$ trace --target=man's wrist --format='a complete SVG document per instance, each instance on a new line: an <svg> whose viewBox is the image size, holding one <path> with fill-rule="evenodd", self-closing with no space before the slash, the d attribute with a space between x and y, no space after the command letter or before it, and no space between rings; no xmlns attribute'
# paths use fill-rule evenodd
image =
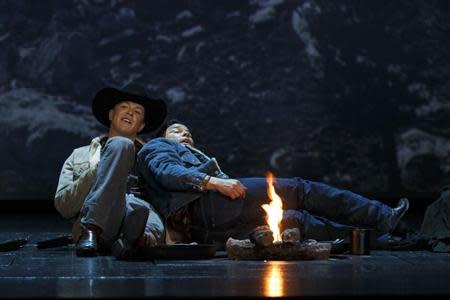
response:
<svg viewBox="0 0 450 300"><path fill-rule="evenodd" d="M205 191L209 189L207 188L211 186L209 184L210 182L211 177L210 175L206 175L204 179L203 180L201 187L202 191Z"/></svg>

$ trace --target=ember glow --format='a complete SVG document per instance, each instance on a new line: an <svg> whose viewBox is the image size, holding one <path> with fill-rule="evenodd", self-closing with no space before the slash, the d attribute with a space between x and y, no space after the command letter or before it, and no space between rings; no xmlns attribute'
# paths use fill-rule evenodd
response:
<svg viewBox="0 0 450 300"><path fill-rule="evenodd" d="M268 195L271 200L270 204L263 204L262 207L267 213L266 220L273 234L274 242L281 242L280 223L282 219L283 212L282 208L283 206L282 201L278 194L276 194L273 184L274 179L272 173L268 172L266 177L267 185L267 191Z"/></svg>

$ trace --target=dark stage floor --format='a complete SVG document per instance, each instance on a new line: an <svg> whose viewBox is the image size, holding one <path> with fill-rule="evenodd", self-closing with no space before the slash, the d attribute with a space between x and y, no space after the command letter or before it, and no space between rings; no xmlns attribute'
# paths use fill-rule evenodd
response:
<svg viewBox="0 0 450 300"><path fill-rule="evenodd" d="M311 296L330 297L347 295L358 296L400 295L405 296L443 296L450 295L450 253L435 253L424 251L372 251L370 256L358 256L344 255L334 256L328 260L302 261L236 261L226 258L225 252L218 252L215 258L207 260L119 261L112 257L79 258L74 254L73 246L41 250L35 246L37 241L69 232L70 225L56 214L42 213L28 214L2 214L0 221L1 240L29 237L29 243L19 250L10 252L0 252L0 284L1 298L43 297L47 298L122 297L200 297L245 296L255 297L268 296Z"/></svg>

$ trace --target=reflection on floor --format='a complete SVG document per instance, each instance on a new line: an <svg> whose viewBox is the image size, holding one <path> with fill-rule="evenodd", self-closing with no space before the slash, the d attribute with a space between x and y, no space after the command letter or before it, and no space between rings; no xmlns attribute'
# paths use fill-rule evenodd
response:
<svg viewBox="0 0 450 300"><path fill-rule="evenodd" d="M71 298L98 297L132 297L175 296L191 297L246 296L256 297L269 296L315 296L330 297L346 295L400 295L407 296L418 295L427 296L450 295L450 254L421 251L373 251L367 256L338 255L327 260L305 261L236 261L227 258L225 252L218 252L214 259L201 260L120 261L112 257L104 256L91 258L79 258L74 254L73 245L49 249L37 249L35 242L70 232L70 225L54 214L28 214L26 215L2 215L0 221L0 241L26 237L30 241L22 248L16 251L0 252L0 285L1 297L12 298L20 297Z"/></svg>

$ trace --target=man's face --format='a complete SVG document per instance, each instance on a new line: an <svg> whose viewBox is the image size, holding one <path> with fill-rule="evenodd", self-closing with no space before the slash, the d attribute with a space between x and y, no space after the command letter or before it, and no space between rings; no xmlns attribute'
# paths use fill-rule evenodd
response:
<svg viewBox="0 0 450 300"><path fill-rule="evenodd" d="M181 144L193 146L194 142L191 134L188 128L184 125L179 123L177 123L170 125L166 130L164 136L165 138L181 143Z"/></svg>
<svg viewBox="0 0 450 300"><path fill-rule="evenodd" d="M143 106L137 103L129 101L122 101L115 105L113 109L111 109L109 113L110 127L110 136L123 136L133 138L145 127L144 116L145 110Z"/></svg>

